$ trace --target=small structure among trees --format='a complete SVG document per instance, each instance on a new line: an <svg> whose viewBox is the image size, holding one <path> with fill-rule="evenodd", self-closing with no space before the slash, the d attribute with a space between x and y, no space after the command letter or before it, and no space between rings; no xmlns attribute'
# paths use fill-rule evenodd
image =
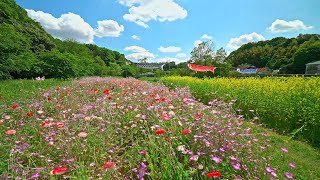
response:
<svg viewBox="0 0 320 180"><path fill-rule="evenodd" d="M320 74L320 61L315 61L317 62L313 62L306 64L306 70L305 74Z"/></svg>

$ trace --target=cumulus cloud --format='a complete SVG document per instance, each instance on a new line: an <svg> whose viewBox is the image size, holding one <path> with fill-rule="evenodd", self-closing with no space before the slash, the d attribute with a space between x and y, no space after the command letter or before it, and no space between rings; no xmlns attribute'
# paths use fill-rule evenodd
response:
<svg viewBox="0 0 320 180"><path fill-rule="evenodd" d="M187 15L187 11L182 7L172 0L117 0L119 3L128 7L129 7L129 13L124 15L123 18L128 21L133 22L142 27L147 28L149 27L147 23L152 20L154 21L158 21L162 22L167 21L174 21L180 19L184 19Z"/></svg>
<svg viewBox="0 0 320 180"><path fill-rule="evenodd" d="M266 29L272 32L272 33L287 32L292 31L296 31L307 30L313 28L312 26L306 26L303 21L298 20L288 21L278 19L276 20L275 20L269 28Z"/></svg>
<svg viewBox="0 0 320 180"><path fill-rule="evenodd" d="M136 35L133 35L132 38L136 40L140 40L140 37Z"/></svg>
<svg viewBox="0 0 320 180"><path fill-rule="evenodd" d="M41 11L35 11L30 9L26 9L29 17L34 20L40 23L43 28L50 34L54 37L59 39L64 40L70 39L75 40L81 43L93 43L94 36L101 37L118 37L124 31L124 27L113 20L108 20L98 21L98 28L94 29L80 16L76 14L70 12L66 14L62 14L61 16L57 18L48 13Z"/></svg>
<svg viewBox="0 0 320 180"><path fill-rule="evenodd" d="M254 32L250 34L245 34L240 36L240 37L235 38L231 38L228 44L227 43L227 48L234 49L238 49L241 45L251 42L255 42L263 40L265 40L265 39L262 35L258 34L255 32Z"/></svg>
<svg viewBox="0 0 320 180"><path fill-rule="evenodd" d="M98 26L96 30L95 28L95 36L100 37L119 37L124 30L124 26L123 25L119 25L118 22L117 22L113 20L101 20L103 21L98 21Z"/></svg>
<svg viewBox="0 0 320 180"><path fill-rule="evenodd" d="M81 43L93 43L94 36L94 32L93 28L78 15L73 13L62 14L59 18L56 18L50 14L42 11L36 11L28 9L26 9L27 12L29 17L40 23L44 29L54 37L63 40L69 39L73 39Z"/></svg>
<svg viewBox="0 0 320 180"><path fill-rule="evenodd" d="M177 53L175 57L178 58L184 58L188 56L184 53L178 53L178 55Z"/></svg>
<svg viewBox="0 0 320 180"><path fill-rule="evenodd" d="M166 52L164 53L171 52L178 52L182 50L180 49L182 48L173 46L165 47L162 46L157 49L161 52Z"/></svg>
<svg viewBox="0 0 320 180"><path fill-rule="evenodd" d="M196 47L203 42L201 40L197 40L195 41L194 42L194 46Z"/></svg>
<svg viewBox="0 0 320 180"><path fill-rule="evenodd" d="M126 51L131 51L132 53L125 56L127 59L132 60L138 61L139 60L144 58L151 59L151 60L155 58L154 54L148 51L144 48L139 46L130 46L123 49Z"/></svg>
<svg viewBox="0 0 320 180"><path fill-rule="evenodd" d="M163 62L175 62L177 64L182 62L186 62L188 60L186 59L181 59L169 57L163 57L165 58L160 58L155 60L155 62L160 62L158 63Z"/></svg>
<svg viewBox="0 0 320 180"><path fill-rule="evenodd" d="M210 36L206 34L205 33L202 37L201 35L201 39L212 39L212 36Z"/></svg>

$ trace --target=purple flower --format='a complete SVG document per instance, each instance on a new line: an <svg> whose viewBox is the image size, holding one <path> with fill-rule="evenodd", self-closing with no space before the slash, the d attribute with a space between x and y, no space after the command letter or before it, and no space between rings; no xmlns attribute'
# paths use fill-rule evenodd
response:
<svg viewBox="0 0 320 180"><path fill-rule="evenodd" d="M147 166L142 162L139 169L139 173L138 177L139 175L139 180L144 180L144 175L146 174L146 170Z"/></svg>
<svg viewBox="0 0 320 180"><path fill-rule="evenodd" d="M271 167L266 167L266 171L270 173L275 171L275 169Z"/></svg>
<svg viewBox="0 0 320 180"><path fill-rule="evenodd" d="M235 161L231 161L230 163L233 167L235 170L241 170L241 165Z"/></svg>
<svg viewBox="0 0 320 180"><path fill-rule="evenodd" d="M288 150L285 148L281 148L279 149L286 153L288 153Z"/></svg>
<svg viewBox="0 0 320 180"><path fill-rule="evenodd" d="M289 172L286 172L285 175L288 179L291 179L295 178L293 174Z"/></svg>
<svg viewBox="0 0 320 180"><path fill-rule="evenodd" d="M220 160L222 159L216 156L211 156L211 159L216 163L221 163L222 160Z"/></svg>
<svg viewBox="0 0 320 180"><path fill-rule="evenodd" d="M295 164L290 162L289 165L289 167L294 168L297 166Z"/></svg>

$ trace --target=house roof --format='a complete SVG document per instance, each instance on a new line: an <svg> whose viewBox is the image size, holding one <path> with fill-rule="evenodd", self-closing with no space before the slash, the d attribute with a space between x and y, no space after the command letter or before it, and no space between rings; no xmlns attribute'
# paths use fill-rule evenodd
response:
<svg viewBox="0 0 320 180"><path fill-rule="evenodd" d="M309 65L320 64L320 61L314 61L316 62L312 62L305 65Z"/></svg>

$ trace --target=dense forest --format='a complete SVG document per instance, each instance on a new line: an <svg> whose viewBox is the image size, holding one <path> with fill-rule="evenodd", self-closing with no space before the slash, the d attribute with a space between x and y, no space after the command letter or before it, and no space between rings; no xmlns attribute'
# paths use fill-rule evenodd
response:
<svg viewBox="0 0 320 180"><path fill-rule="evenodd" d="M72 40L64 41L54 38L43 29L39 24L28 17L26 11L16 4L14 0L1 0L0 5L0 37L1 41L0 46L0 79L35 78L33 77L44 76L47 78L64 78L86 76L105 76L109 75L116 76L122 76L126 70L126 75L133 75L137 69L127 64L131 63L119 52L103 48L90 44L80 44Z"/></svg>
<svg viewBox="0 0 320 180"><path fill-rule="evenodd" d="M320 61L320 35L314 34L308 34L302 35L301 33L298 37L294 38L290 38L278 37L270 40L257 42L258 43L249 43L242 46L238 49L234 51L227 57L227 61L234 67L239 67L250 66L252 65L258 67L267 67L274 70L276 69L280 69L280 73L293 74L304 74L306 68L305 64L316 61Z"/></svg>

